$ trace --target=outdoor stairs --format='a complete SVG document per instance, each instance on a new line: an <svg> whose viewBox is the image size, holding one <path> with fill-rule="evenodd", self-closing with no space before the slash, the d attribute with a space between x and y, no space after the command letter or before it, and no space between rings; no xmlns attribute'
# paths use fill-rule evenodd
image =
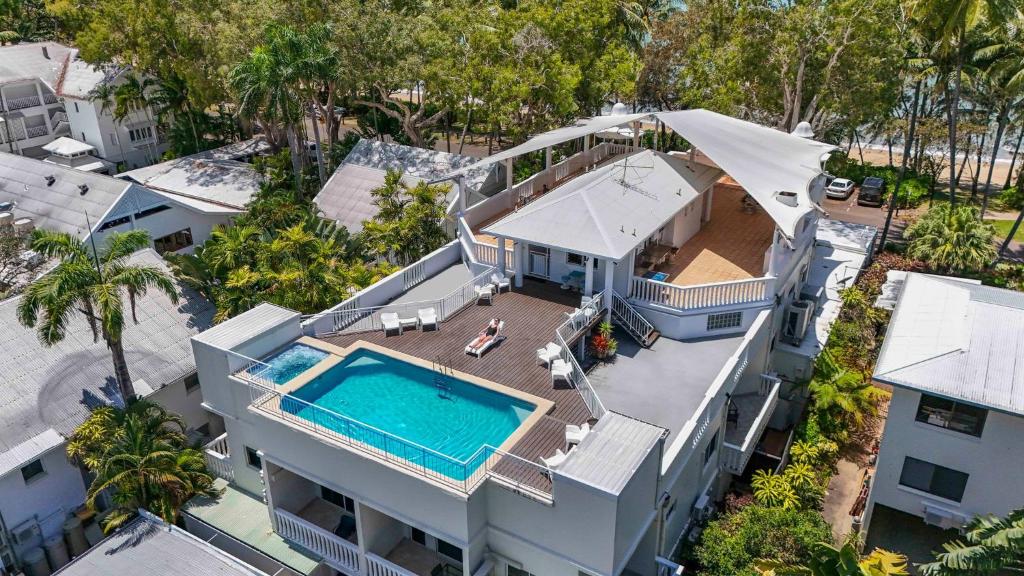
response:
<svg viewBox="0 0 1024 576"><path fill-rule="evenodd" d="M649 348L661 335L650 322L638 311L616 292L613 292L612 316L623 329L643 347Z"/></svg>

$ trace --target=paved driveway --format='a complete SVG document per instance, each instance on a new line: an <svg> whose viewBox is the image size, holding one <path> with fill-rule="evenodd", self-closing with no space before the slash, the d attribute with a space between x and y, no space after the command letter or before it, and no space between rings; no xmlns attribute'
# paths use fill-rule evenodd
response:
<svg viewBox="0 0 1024 576"><path fill-rule="evenodd" d="M884 226L887 213L887 206L877 207L860 206L856 202L856 191L847 200L836 200L827 198L823 201L822 205L828 213L830 218L835 220L859 224L875 226L879 231L878 236L880 240L881 231ZM901 241L903 231L907 225L904 215L908 211L901 211L899 216L894 215L887 241Z"/></svg>

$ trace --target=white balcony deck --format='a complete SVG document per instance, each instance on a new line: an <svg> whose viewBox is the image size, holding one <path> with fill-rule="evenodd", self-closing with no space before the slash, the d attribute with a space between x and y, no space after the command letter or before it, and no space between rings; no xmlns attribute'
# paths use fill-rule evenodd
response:
<svg viewBox="0 0 1024 576"><path fill-rule="evenodd" d="M781 381L774 377L762 376L759 389L755 392L739 393L732 396L730 400L736 408L737 414L735 421L728 421L724 439L722 460L724 469L732 474L741 475L757 447L778 402Z"/></svg>

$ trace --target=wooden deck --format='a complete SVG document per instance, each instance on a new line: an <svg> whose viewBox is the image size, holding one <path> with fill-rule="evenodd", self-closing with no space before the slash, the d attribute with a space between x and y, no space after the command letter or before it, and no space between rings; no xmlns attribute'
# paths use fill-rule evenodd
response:
<svg viewBox="0 0 1024 576"><path fill-rule="evenodd" d="M331 344L345 347L361 340L376 344L429 361L440 359L454 369L553 401L555 407L509 451L523 459L540 465L539 457L552 456L557 448L565 448L564 430L567 423L579 425L591 419L591 415L576 389L560 384L557 388L552 386L548 370L536 362L536 351L555 338L555 328L566 320L565 312L571 311L579 302L579 294L561 291L557 284L526 279L522 288L496 295L491 305L471 304L441 325L438 331L407 331L401 335L384 336L383 331L320 337ZM465 345L482 330L493 317L504 321L506 339L493 347L481 359L465 354ZM533 467L502 462L496 468L496 472L544 491L550 491L550 481Z"/></svg>

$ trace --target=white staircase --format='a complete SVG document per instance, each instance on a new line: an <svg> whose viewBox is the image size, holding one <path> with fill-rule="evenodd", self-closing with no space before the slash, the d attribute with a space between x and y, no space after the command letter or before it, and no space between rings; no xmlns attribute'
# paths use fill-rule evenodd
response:
<svg viewBox="0 0 1024 576"><path fill-rule="evenodd" d="M625 299L616 292L613 292L613 303L612 307L613 319L629 333L641 346L648 347L652 345L660 335L653 325L648 321Z"/></svg>

